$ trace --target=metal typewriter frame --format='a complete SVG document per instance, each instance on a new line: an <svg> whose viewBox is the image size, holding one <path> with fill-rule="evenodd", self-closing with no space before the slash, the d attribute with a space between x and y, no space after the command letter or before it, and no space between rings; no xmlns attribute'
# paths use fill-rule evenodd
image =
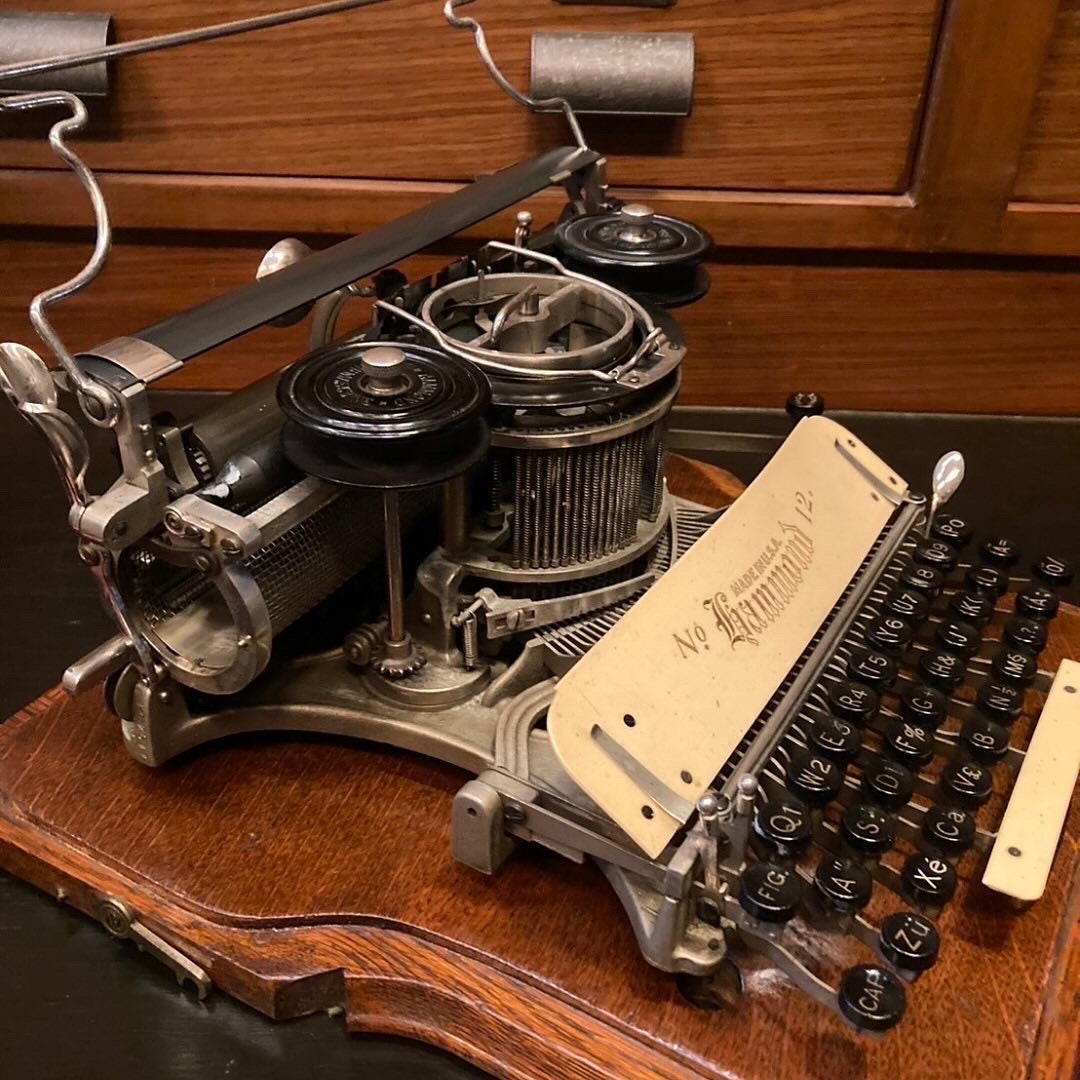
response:
<svg viewBox="0 0 1080 1080"><path fill-rule="evenodd" d="M259 326L315 308L312 333L316 345L331 337L337 313L361 280L556 183L566 189L569 217L609 209L604 158L588 148L566 102L535 102L511 88L494 65L477 22L453 14L466 0L447 0L447 21L474 32L482 58L500 86L523 104L562 107L578 145L554 150L489 176L438 202L285 268L243 289L74 357L48 324L46 307L92 282L109 250L108 216L94 177L63 141L87 119L81 101L63 92L0 98L0 108L66 104L72 116L54 127L49 140L89 193L99 225L95 254L83 273L35 300L32 321L61 363L57 386L74 394L89 422L115 432L123 475L97 498L86 493L87 443L58 403L52 377L31 350L5 345L0 384L16 406L45 436L71 498L70 522L121 634L67 670L64 686L75 693L110 675L108 696L119 716L125 745L136 759L150 766L220 737L253 730L314 730L368 739L435 757L473 773L452 801L451 840L454 857L482 873L494 874L521 842L536 842L575 862L595 861L621 900L647 962L691 978L719 972L734 938L765 956L813 999L842 1016L834 991L784 946L777 928L749 917L733 890L746 863L751 821L781 743L803 744L800 723L814 712L822 678L845 658L906 562L927 521L926 500L910 495L899 507L808 649L696 808L696 815L657 859L650 859L566 776L542 727L556 682L720 513L664 494L647 566L634 576L565 596L522 601L481 588L468 611L455 610L458 583L475 564L469 552L436 550L419 566L412 603L412 619L431 628L428 667L403 694L388 698L373 676L349 670L343 650L298 657L268 669L275 628L250 560L310 514L350 499L358 520L373 510L359 497L311 477L292 484L247 514L228 510L198 495L211 477L184 449L179 429L154 422L148 401L151 384L212 348ZM186 689L170 673L169 644L144 633L118 585L119 557L153 532L173 564L207 575L239 634L228 668L184 669ZM470 666L449 630L482 619L490 641L523 634L525 647L510 663ZM681 355L681 345L638 304L623 295L640 313L647 331L632 358L597 378L636 383L635 366L648 349L665 348ZM520 217L514 244L488 244L486 259L535 260L578 278L529 242L531 222ZM834 919L834 927L876 950L878 932L859 915ZM477 359L406 312L379 300L379 315L419 324L446 349ZM266 386L235 394L255 428ZM899 823L903 836L917 830L920 807L909 802ZM879 865L878 883L896 890L896 872ZM378 552L358 543L357 568ZM993 838L983 831L975 842L986 849ZM218 708L204 708L207 694L217 695ZM617 293L612 286L584 278L591 286ZM451 668L462 676L439 683Z"/></svg>

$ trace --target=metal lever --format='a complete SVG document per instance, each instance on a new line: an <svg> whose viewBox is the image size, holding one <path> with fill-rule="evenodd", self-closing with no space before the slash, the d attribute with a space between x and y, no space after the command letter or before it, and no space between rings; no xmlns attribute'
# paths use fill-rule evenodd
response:
<svg viewBox="0 0 1080 1080"><path fill-rule="evenodd" d="M455 14L456 9L470 4L475 0L447 0L442 11L446 20L453 27L472 31L477 50L485 67L498 86L517 103L533 111L540 111L557 109L563 112L572 134L579 148L585 150L589 149L576 115L570 103L564 97L554 97L543 99L534 99L514 87L496 65L489 49L484 31L476 19Z"/></svg>
<svg viewBox="0 0 1080 1080"><path fill-rule="evenodd" d="M384 2L384 0L331 0L325 2L298 8L120 43L113 44L79 53L49 57L0 66L0 83L48 72L66 70L84 65L173 48L278 26Z"/></svg>
<svg viewBox="0 0 1080 1080"><path fill-rule="evenodd" d="M205 999L212 985L209 975L203 968L137 920L135 914L127 904L117 898L109 897L101 904L100 920L109 934L120 939L132 939L140 950L147 952L172 970L179 984L191 982L200 1000Z"/></svg>

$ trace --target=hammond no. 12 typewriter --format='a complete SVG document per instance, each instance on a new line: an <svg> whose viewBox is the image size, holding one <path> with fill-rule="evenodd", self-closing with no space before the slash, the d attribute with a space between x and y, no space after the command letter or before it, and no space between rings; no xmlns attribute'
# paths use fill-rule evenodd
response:
<svg viewBox="0 0 1080 1080"><path fill-rule="evenodd" d="M928 502L842 426L807 414L750 488L723 512L671 496L664 480L664 435L686 349L671 309L703 295L709 236L691 224L609 197L602 158L581 141L507 168L413 214L316 254L292 240L273 247L251 286L72 356L46 320L48 305L92 280L108 248L108 219L93 178L62 141L85 114L70 95L47 93L0 98L2 110L66 102L74 114L52 137L93 197L100 233L94 260L79 278L35 300L33 321L61 365L55 374L26 346L0 346L0 380L13 405L44 433L71 498L70 524L120 633L65 673L72 693L102 682L130 754L150 767L219 737L264 729L332 732L436 757L469 773L452 804L452 853L479 873L495 874L523 841L599 866L622 902L646 961L677 976L689 1001L708 1006L743 949L756 950L816 1001L864 1031L881 1032L901 1021L910 984L947 949L934 922L957 888L958 866L1007 898L1031 902L1042 893L1072 792L1080 753L1080 664L1045 671L1038 660L1072 571L1064 559L1041 556L1022 580L1019 551L1003 537L973 544L972 528L942 509L964 472L958 455L944 455ZM153 382L225 342L267 323L291 323L311 314L311 351L283 371L231 396L187 424L154 414L148 394ZM393 264L554 184L568 193L562 217L539 229L522 209L515 232L423 280L409 281ZM114 432L122 474L101 493L87 490L87 440L57 398L71 394L91 424ZM338 336L340 310L359 295L373 298L370 326Z"/></svg>

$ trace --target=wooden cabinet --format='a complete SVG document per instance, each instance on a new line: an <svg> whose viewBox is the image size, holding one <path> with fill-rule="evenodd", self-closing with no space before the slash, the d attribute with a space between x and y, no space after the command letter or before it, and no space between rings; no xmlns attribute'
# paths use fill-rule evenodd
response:
<svg viewBox="0 0 1080 1080"><path fill-rule="evenodd" d="M694 115L678 121L590 118L587 135L607 156L617 194L641 198L706 226L718 241L710 295L681 314L691 348L683 399L696 404L777 405L796 387L821 390L836 407L1080 414L1080 280L1070 259L1080 246L1080 0L682 0L666 9L483 0L473 10L484 19L493 51L515 82L526 85L530 34L537 29L690 29L698 43ZM110 269L88 294L56 309L76 348L125 333L250 279L262 251L282 235L301 235L317 248L416 208L480 173L567 140L561 117L529 115L501 95L482 70L468 34L445 27L439 0L394 0L369 10L118 63L114 99L96 107L93 129L79 147L99 173L118 230ZM68 276L81 262L90 214L80 191L22 119L0 130L0 337L30 340L24 312L31 292ZM238 386L303 352L303 330L262 330L200 360L175 377L183 385ZM221 19L222 7L209 0L113 1L120 40ZM511 235L509 212L471 231L468 241ZM561 196L552 190L528 203L540 221L558 214ZM229 16L284 7L288 0L243 0ZM100 0L24 1L24 6L100 9ZM459 240L414 262L427 269L463 249Z"/></svg>
<svg viewBox="0 0 1080 1080"><path fill-rule="evenodd" d="M480 171L534 154L567 137L560 117L528 117L496 87L480 64L469 33L447 27L437 0L396 0L386 4L237 38L124 61L118 65L114 100L99 112L91 159L96 168L158 172L307 177L468 180ZM683 120L603 119L588 123L590 137L613 156L614 179L621 183L683 187L889 192L902 190L934 40L938 0L682 0L669 9L560 5L548 0L488 0L475 11L483 20L492 49L512 81L527 87L531 32L537 29L693 31L697 43L694 115ZM150 4L113 0L118 36L140 37L223 17L222 5L183 0ZM38 139L0 142L0 165L55 165ZM21 0L21 6L99 11L103 0ZM230 18L274 8L275 0L247 0L227 6Z"/></svg>

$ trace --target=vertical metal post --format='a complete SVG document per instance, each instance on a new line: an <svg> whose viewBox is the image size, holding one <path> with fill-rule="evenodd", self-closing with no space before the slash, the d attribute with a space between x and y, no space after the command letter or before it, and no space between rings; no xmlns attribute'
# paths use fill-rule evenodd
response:
<svg viewBox="0 0 1080 1080"><path fill-rule="evenodd" d="M449 553L461 553L468 545L468 485L465 475L460 475L445 481L442 487L442 547Z"/></svg>
<svg viewBox="0 0 1080 1080"><path fill-rule="evenodd" d="M404 605L404 591L399 497L397 491L384 491L383 499L385 559L387 583L388 621L386 640L388 645L401 643L406 640Z"/></svg>

